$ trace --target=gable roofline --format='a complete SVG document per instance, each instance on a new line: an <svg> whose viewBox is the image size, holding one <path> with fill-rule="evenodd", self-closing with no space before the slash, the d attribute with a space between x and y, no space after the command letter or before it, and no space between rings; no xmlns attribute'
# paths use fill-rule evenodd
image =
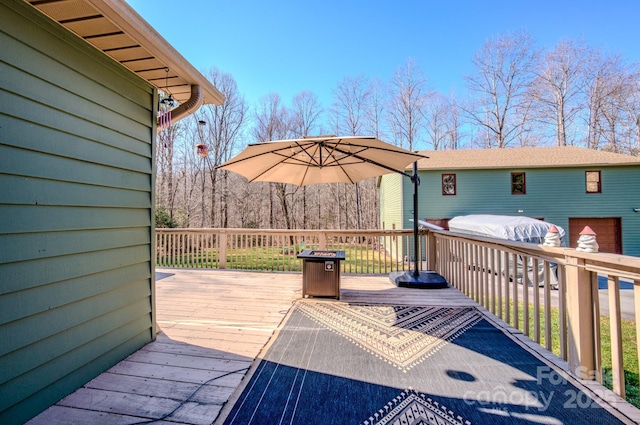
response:
<svg viewBox="0 0 640 425"><path fill-rule="evenodd" d="M508 169L548 168L587 167L622 166L636 165L640 167L640 157L627 155L572 146L562 147L535 147L479 149L420 151L430 158L417 161L419 170Z"/></svg>
<svg viewBox="0 0 640 425"><path fill-rule="evenodd" d="M188 101L191 97L192 86L200 86L203 92L203 103L221 105L225 99L224 95L205 77L197 70L129 5L123 0L24 0L35 8L139 76L160 90L169 91L178 102L183 103Z"/></svg>

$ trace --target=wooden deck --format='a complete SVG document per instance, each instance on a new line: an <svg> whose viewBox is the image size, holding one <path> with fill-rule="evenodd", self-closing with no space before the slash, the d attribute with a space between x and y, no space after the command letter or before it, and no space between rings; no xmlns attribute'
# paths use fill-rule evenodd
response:
<svg viewBox="0 0 640 425"><path fill-rule="evenodd" d="M208 270L159 269L156 290L157 322L161 331L157 339L59 402L32 420L29 424L131 424L152 422L156 424L211 424L286 314L293 302L301 296L301 273L266 273ZM453 288L429 291L394 287L385 276L360 276L343 275L341 281L341 301L365 303L386 303L414 305L480 306ZM567 368L560 360L530 342L517 331L509 329L516 337L561 367ZM623 402L615 405L628 416L638 414L630 406Z"/></svg>

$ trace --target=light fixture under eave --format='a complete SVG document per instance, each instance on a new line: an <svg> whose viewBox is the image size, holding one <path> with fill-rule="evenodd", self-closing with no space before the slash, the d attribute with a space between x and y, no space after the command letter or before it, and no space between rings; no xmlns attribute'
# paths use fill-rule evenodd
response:
<svg viewBox="0 0 640 425"><path fill-rule="evenodd" d="M164 98L159 102L163 105L169 106L167 107L171 108L174 107L175 103L175 101L172 96L172 94L169 94L168 97Z"/></svg>

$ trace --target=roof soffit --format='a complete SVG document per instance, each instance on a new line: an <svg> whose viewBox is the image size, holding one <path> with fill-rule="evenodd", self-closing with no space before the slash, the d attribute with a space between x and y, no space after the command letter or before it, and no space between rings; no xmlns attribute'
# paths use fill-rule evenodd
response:
<svg viewBox="0 0 640 425"><path fill-rule="evenodd" d="M198 71L127 4L121 0L25 0L39 10L139 76L163 91L169 91L175 99L182 103L189 99L191 94L190 85L200 85L204 91L204 103L221 105L225 97Z"/></svg>

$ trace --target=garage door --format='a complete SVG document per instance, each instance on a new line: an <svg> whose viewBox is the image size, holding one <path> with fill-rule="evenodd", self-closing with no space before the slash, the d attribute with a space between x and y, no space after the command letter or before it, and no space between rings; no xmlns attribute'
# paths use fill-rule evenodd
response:
<svg viewBox="0 0 640 425"><path fill-rule="evenodd" d="M621 221L620 217L611 217L609 218L569 218L569 230L570 246L575 248L577 245L577 241L579 234L585 226L591 227L597 235L596 237L599 247L599 252L622 254Z"/></svg>

